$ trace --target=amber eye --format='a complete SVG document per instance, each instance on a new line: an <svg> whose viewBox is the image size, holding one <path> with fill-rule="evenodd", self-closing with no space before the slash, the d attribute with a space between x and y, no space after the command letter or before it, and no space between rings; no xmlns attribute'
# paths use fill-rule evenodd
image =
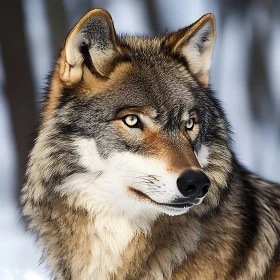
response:
<svg viewBox="0 0 280 280"><path fill-rule="evenodd" d="M186 130L191 131L193 129L195 122L195 118L190 118L186 123Z"/></svg>
<svg viewBox="0 0 280 280"><path fill-rule="evenodd" d="M131 128L135 128L139 127L141 122L140 121L139 117L137 115L131 114L129 115L128 115L122 118L123 122L129 127Z"/></svg>

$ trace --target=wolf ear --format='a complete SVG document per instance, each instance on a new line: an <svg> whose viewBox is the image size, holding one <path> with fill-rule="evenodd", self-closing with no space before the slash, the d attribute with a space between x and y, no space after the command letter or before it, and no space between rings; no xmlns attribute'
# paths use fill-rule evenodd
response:
<svg viewBox="0 0 280 280"><path fill-rule="evenodd" d="M81 81L83 74L83 65L86 65L90 70L92 72L97 75L106 76L110 71L110 65L113 65L112 61L119 55L117 48L116 35L112 19L110 15L107 11L100 9L94 9L86 14L74 27L69 34L65 42L65 45L62 51L62 59L60 65L60 77L62 81L69 83L75 83Z"/></svg>
<svg viewBox="0 0 280 280"><path fill-rule="evenodd" d="M193 24L174 33L169 36L166 41L167 45L171 48L172 52L177 53L185 57L188 63L189 67L192 72L205 87L207 87L209 82L209 73L212 53L215 42L216 35L215 24L215 17L211 14L206 14Z"/></svg>

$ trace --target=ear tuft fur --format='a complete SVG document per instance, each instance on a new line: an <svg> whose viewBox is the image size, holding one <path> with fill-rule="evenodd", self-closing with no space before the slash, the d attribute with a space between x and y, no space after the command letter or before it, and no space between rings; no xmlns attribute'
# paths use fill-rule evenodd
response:
<svg viewBox="0 0 280 280"><path fill-rule="evenodd" d="M182 29L170 35L167 39L167 45L171 47L172 51L178 53L184 57L185 57L193 74L197 76L198 80L207 88L209 81L209 73L211 62L211 58L215 42L216 35L215 24L215 17L211 14L206 14L193 24L190 26Z"/></svg>
<svg viewBox="0 0 280 280"><path fill-rule="evenodd" d="M108 74L111 62L118 54L116 43L116 35L112 19L109 13L101 9L95 9L86 14L75 26L67 37L64 48L62 52L62 60L60 64L60 74L61 80L67 83L76 83L82 79L83 73L83 64L87 66L94 74L105 76Z"/></svg>

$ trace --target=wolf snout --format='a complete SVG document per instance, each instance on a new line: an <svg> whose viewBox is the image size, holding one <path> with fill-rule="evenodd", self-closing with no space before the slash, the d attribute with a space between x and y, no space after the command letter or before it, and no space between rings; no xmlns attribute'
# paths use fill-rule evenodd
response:
<svg viewBox="0 0 280 280"><path fill-rule="evenodd" d="M196 204L197 200L202 198L207 194L211 184L210 181L204 172L200 171L184 171L177 180L177 186L179 190L184 196L184 197L188 198L190 203Z"/></svg>

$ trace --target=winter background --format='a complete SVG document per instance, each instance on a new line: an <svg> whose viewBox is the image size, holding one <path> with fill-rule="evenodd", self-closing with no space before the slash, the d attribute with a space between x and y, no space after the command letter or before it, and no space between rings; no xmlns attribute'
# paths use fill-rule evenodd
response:
<svg viewBox="0 0 280 280"><path fill-rule="evenodd" d="M43 266L39 266L40 251L34 245L34 239L30 234L26 234L18 210L18 196L22 184L27 155L31 145L43 91L48 73L51 69L64 38L74 24L90 9L99 7L107 9L112 14L117 32L143 33L153 35L166 30L175 30L194 22L204 14L210 12L215 15L217 23L217 39L212 63L211 84L224 105L234 130L235 149L240 160L253 171L268 179L280 182L280 0L172 0L28 0L13 0L0 2L0 280L33 280L50 279Z"/></svg>

